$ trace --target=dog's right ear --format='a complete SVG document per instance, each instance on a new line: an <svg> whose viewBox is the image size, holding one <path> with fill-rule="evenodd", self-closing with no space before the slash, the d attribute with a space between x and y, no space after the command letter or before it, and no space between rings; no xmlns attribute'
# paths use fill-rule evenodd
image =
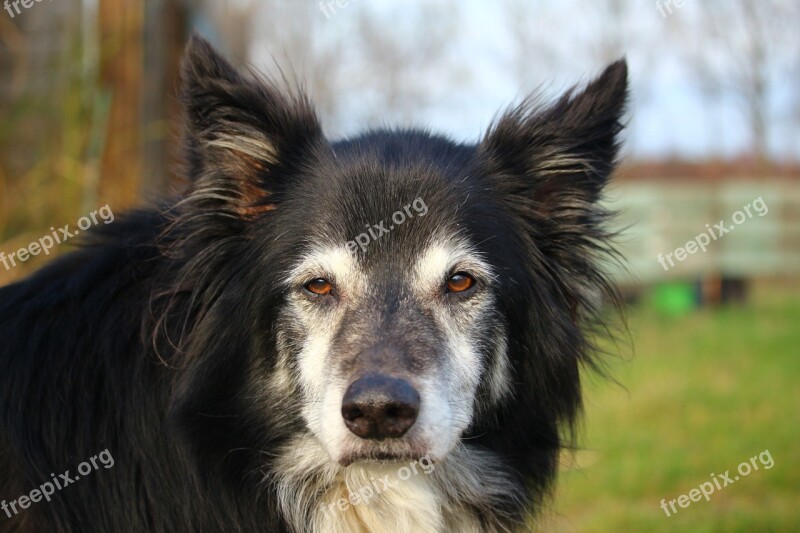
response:
<svg viewBox="0 0 800 533"><path fill-rule="evenodd" d="M272 197L295 168L323 137L315 111L306 97L297 91L281 90L273 83L240 73L203 38L194 35L188 44L183 64L181 96L186 116L186 156L192 187L189 194L201 202L204 209L223 210L246 218L275 208Z"/></svg>

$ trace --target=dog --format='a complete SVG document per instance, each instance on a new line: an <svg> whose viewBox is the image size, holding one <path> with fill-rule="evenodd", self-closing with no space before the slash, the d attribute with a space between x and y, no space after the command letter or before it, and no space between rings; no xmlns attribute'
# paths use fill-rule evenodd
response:
<svg viewBox="0 0 800 533"><path fill-rule="evenodd" d="M545 105L531 97L501 113L478 144L462 144L423 130L380 130L333 142L324 137L312 104L301 90L238 70L197 35L186 48L180 97L185 110L185 193L88 231L81 246L0 292L0 531L494 532L527 530L551 491L561 450L570 443L581 407L580 370L602 362L592 340L617 292L601 266L614 254L607 210L599 203L617 162L628 92L625 60L611 64L599 77Z"/></svg>

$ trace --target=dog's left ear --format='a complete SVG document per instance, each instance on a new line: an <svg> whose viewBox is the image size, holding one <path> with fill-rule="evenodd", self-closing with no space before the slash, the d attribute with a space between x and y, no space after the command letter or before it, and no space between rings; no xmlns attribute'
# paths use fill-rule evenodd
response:
<svg viewBox="0 0 800 533"><path fill-rule="evenodd" d="M529 100L507 112L492 127L478 149L483 157L495 189L509 194L544 217L555 216L582 200L590 204L596 201L614 168L618 151L618 135L622 129L621 121L627 103L627 66L624 59L612 64L582 91L570 90L552 105L544 108L536 106Z"/></svg>
<svg viewBox="0 0 800 533"><path fill-rule="evenodd" d="M282 89L272 82L241 74L206 41L195 34L188 43L183 63L181 96L186 118L185 139L189 177L193 182L189 195L200 202L203 209L223 211L244 217L253 216L276 207L271 197L282 187L305 158L323 138L316 114L308 99L301 93Z"/></svg>

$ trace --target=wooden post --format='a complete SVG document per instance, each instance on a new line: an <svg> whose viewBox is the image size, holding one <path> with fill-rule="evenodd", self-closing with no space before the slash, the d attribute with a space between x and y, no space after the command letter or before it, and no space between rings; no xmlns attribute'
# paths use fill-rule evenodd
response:
<svg viewBox="0 0 800 533"><path fill-rule="evenodd" d="M101 202L110 204L116 212L137 203L141 176L141 113L143 68L142 45L144 5L143 0L101 0L99 4L100 64L100 76L103 89L109 92L110 104L99 183L99 197Z"/></svg>

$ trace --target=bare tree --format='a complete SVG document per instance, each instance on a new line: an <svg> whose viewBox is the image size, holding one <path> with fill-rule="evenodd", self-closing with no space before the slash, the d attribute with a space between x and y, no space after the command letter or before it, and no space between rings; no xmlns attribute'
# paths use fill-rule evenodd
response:
<svg viewBox="0 0 800 533"><path fill-rule="evenodd" d="M573 69L568 75L573 77L599 65L610 62L628 54L631 49L642 51L647 43L636 18L640 15L640 6L624 0L598 0L591 2L568 0L555 8L552 3L541 0L504 0L501 4L509 34L512 40L513 70L519 83L528 83L537 70L542 71L542 79L550 79L555 72Z"/></svg>
<svg viewBox="0 0 800 533"><path fill-rule="evenodd" d="M375 123L379 118L389 121L407 120L413 114L417 116L437 100L436 81L459 79L460 72L450 56L455 30L454 14L458 12L453 0L435 0L422 4L398 5L390 8L365 2L351 2L339 8L336 3L299 2L293 3L276 0L265 0L254 4L258 9L251 22L257 29L253 30L252 59L258 67L273 76L284 76L292 81L302 81L313 99L327 129L336 134L357 123Z"/></svg>
<svg viewBox="0 0 800 533"><path fill-rule="evenodd" d="M681 44L682 56L708 98L732 100L741 111L748 125L753 155L762 172L768 160L773 90L777 83L785 83L781 76L790 70L797 30L800 25L800 11L791 0L708 0L689 7L669 19L676 41Z"/></svg>
<svg viewBox="0 0 800 533"><path fill-rule="evenodd" d="M358 19L356 36L360 53L361 68L351 73L358 86L372 98L373 104L365 117L368 122L374 123L379 120L406 121L436 101L437 93L431 82L434 78L450 80L463 75L449 58L450 46L456 36L455 19L456 10L452 1L424 3L415 12L404 14L402 27L396 22L400 13L389 12L382 14L367 10L362 11ZM395 31L385 31L390 27ZM394 9L407 9L402 6Z"/></svg>
<svg viewBox="0 0 800 533"><path fill-rule="evenodd" d="M660 47L653 30L656 21L652 18L653 7L623 0L566 0L556 5L545 0L503 0L500 5L504 12L504 19L511 41L511 70L514 74L516 84L527 89L548 88L554 79L573 80L598 70L605 64L624 57L636 68L631 106L635 108L652 97L649 86L635 81L648 78L658 62L652 60ZM640 124L635 120L630 120L625 134L632 139L637 138L636 131ZM635 117L635 111L631 111L631 117Z"/></svg>

